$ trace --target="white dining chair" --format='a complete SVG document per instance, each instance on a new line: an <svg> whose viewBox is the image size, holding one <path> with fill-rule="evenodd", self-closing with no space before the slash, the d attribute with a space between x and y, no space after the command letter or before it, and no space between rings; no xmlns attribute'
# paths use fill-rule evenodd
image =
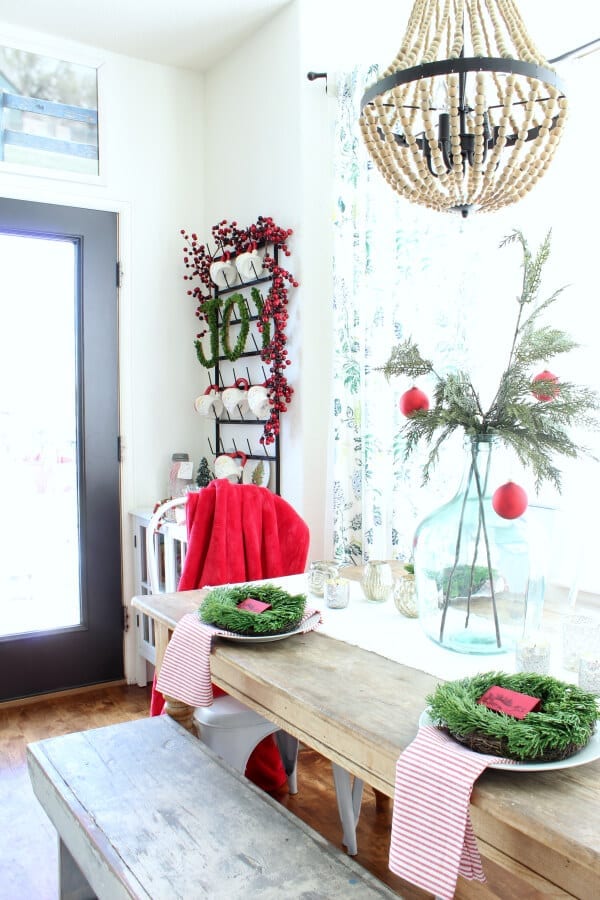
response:
<svg viewBox="0 0 600 900"><path fill-rule="evenodd" d="M230 695L216 697L210 707L195 708L194 720L198 727L200 739L218 755L239 771L243 773L253 750L264 737L273 734L277 743L287 777L288 787L290 794L298 793L297 771L298 740ZM332 761L332 766L338 811L342 828L342 840L350 857L357 854L356 829L360 813L363 790L363 781ZM165 516L170 510L185 507L187 497L178 497L167 501L158 506L149 521L146 532L146 560L150 593L162 593L159 572L157 535Z"/></svg>
<svg viewBox="0 0 600 900"><path fill-rule="evenodd" d="M218 755L239 771L244 772L251 753L263 738L271 734L275 737L285 770L290 794L297 794L297 762L298 740L282 731L277 725L258 714L232 696L217 696L210 707L195 708L194 721L198 727L200 739ZM146 532L146 561L150 593L161 593L161 583L159 571L158 533L167 513L175 508L185 508L186 496L171 499L158 506L149 520Z"/></svg>

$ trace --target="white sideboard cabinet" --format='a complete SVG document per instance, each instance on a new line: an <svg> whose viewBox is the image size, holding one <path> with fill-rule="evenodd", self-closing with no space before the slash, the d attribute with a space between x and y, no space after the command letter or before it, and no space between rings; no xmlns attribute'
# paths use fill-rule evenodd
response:
<svg viewBox="0 0 600 900"><path fill-rule="evenodd" d="M187 547L186 523L165 522L154 536L154 540L157 553L160 587L160 592L175 592L177 588ZM148 525L153 511L150 507L132 511L130 515L133 531L133 545L135 557L134 571L135 575L134 596L150 594L146 553L146 537ZM136 683L144 687L151 678L156 658L155 638L153 622L149 617L138 610L134 610L137 652L136 673Z"/></svg>

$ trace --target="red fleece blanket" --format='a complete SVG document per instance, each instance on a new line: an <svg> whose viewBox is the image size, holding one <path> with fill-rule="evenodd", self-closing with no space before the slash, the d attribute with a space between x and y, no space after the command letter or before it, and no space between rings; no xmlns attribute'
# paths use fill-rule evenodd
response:
<svg viewBox="0 0 600 900"><path fill-rule="evenodd" d="M197 588L298 574L304 571L308 553L309 531L306 524L289 503L266 488L255 485L233 484L226 479L216 479L200 491L189 494L186 506L188 546L178 590L192 590ZM286 776L273 736L268 736L256 747L247 763L246 776L265 790L274 791L283 786ZM159 715L164 705L162 696L152 687L151 715ZM224 693L213 685L214 697Z"/></svg>
<svg viewBox="0 0 600 900"><path fill-rule="evenodd" d="M253 485L232 484L227 479L215 479L205 488L189 495L186 508L186 517L189 543L178 590L187 590L203 587L297 574L304 571L308 550L309 532L306 524L287 501L266 488Z"/></svg>

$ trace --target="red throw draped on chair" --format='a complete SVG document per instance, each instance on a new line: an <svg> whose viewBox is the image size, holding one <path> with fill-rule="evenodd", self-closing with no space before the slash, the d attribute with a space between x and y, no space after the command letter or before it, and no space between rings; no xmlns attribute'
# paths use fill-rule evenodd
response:
<svg viewBox="0 0 600 900"><path fill-rule="evenodd" d="M189 494L186 506L188 546L178 590L191 590L203 587L285 576L304 572L308 552L309 532L307 525L286 500L261 486L229 483L228 479L216 479L200 491ZM266 791L278 790L286 782L286 774L274 738L270 735L259 743L249 758L245 774L251 780ZM153 684L150 715L158 715L163 711L164 700ZM217 686L213 686L214 697L224 694Z"/></svg>

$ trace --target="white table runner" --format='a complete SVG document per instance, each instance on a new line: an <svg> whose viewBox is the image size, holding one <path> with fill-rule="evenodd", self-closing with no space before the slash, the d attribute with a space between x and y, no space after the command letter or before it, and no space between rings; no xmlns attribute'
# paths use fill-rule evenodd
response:
<svg viewBox="0 0 600 900"><path fill-rule="evenodd" d="M316 597L308 591L306 575L297 575L272 580L291 593L306 592L309 605L321 610L323 621L319 632L437 677L450 680L471 676L481 672L499 670L510 673L515 673L515 652L474 655L457 653L439 646L425 635L417 619L410 619L399 613L395 606L393 599L380 603L367 600L358 581L350 581L350 603L345 609L328 609L322 597ZM577 674L562 669L558 634L552 647L551 674L566 681L577 682Z"/></svg>

